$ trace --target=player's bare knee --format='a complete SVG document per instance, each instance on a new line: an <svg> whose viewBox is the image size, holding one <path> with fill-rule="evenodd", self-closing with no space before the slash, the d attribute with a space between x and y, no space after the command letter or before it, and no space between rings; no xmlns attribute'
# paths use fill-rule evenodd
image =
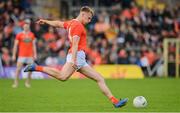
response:
<svg viewBox="0 0 180 113"><path fill-rule="evenodd" d="M97 82L104 82L104 78L99 74L98 75Z"/></svg>

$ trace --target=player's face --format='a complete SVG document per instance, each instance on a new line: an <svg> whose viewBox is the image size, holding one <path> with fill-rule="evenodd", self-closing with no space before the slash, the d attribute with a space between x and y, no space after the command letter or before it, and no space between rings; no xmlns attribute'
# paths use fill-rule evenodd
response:
<svg viewBox="0 0 180 113"><path fill-rule="evenodd" d="M85 12L83 18L83 24L88 24L90 21L91 23L92 15L89 11L89 13Z"/></svg>
<svg viewBox="0 0 180 113"><path fill-rule="evenodd" d="M29 31L30 27L29 24L24 24L23 28L24 28L25 31Z"/></svg>

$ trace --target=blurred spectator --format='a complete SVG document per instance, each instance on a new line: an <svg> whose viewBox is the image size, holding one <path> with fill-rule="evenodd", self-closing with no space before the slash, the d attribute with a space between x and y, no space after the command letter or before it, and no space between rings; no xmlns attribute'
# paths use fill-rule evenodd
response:
<svg viewBox="0 0 180 113"><path fill-rule="evenodd" d="M106 23L104 19L104 16L103 15L99 15L98 17L98 21L99 22L95 23L94 29L95 33L95 38L104 38L105 37L104 34L110 27L109 23Z"/></svg>
<svg viewBox="0 0 180 113"><path fill-rule="evenodd" d="M5 26L4 30L4 34L3 38L4 36L3 41L3 46L9 49L10 51L12 47L13 37L12 30L13 32L13 25L14 24L10 23L6 26Z"/></svg>
<svg viewBox="0 0 180 113"><path fill-rule="evenodd" d="M172 67L170 68L168 68L168 75L171 77L175 76L176 74L175 75L176 69L175 64L176 66L175 61L175 56L172 54L169 55L169 60L168 67Z"/></svg>
<svg viewBox="0 0 180 113"><path fill-rule="evenodd" d="M37 37L38 40L41 40L42 39L43 33L44 32L42 28L41 28L39 24L34 24L32 31L34 32L36 37Z"/></svg>
<svg viewBox="0 0 180 113"><path fill-rule="evenodd" d="M38 55L37 53L38 57L37 55L38 58L37 59L40 64L45 64L45 62L44 62L47 56L48 56L47 52L48 54L46 47L46 46L43 41L44 40L38 40L37 43L37 49Z"/></svg>
<svg viewBox="0 0 180 113"><path fill-rule="evenodd" d="M58 65L64 65L66 60L66 54L64 50L60 50L57 58L58 62Z"/></svg>
<svg viewBox="0 0 180 113"><path fill-rule="evenodd" d="M4 33L0 32L0 48L4 47L3 46L3 34ZM1 53L1 49L0 51Z"/></svg>
<svg viewBox="0 0 180 113"><path fill-rule="evenodd" d="M88 55L88 59L90 60L89 63L92 64L97 65L102 63L102 59L100 54L99 53L97 48L93 49L88 48L86 51Z"/></svg>
<svg viewBox="0 0 180 113"><path fill-rule="evenodd" d="M152 49L149 49L148 52L145 52L144 55L147 59L148 60L148 64L151 66L155 63L156 59L156 55Z"/></svg>
<svg viewBox="0 0 180 113"><path fill-rule="evenodd" d="M140 65L144 73L144 75L148 75L148 70L147 69L149 65L148 58L146 56L142 56L140 59L139 65Z"/></svg>
<svg viewBox="0 0 180 113"><path fill-rule="evenodd" d="M52 56L48 56L45 60L45 65L49 66L53 66L51 67L56 66L58 65L58 59L57 58Z"/></svg>
<svg viewBox="0 0 180 113"><path fill-rule="evenodd" d="M11 62L11 58L9 54L9 50L6 48L2 48L2 62L4 66L10 66Z"/></svg>
<svg viewBox="0 0 180 113"><path fill-rule="evenodd" d="M109 54L109 62L107 63L112 64L117 64L118 62L118 53L117 55L118 50L117 43L115 41L112 46L112 48Z"/></svg>
<svg viewBox="0 0 180 113"><path fill-rule="evenodd" d="M128 8L124 9L122 12L122 16L126 17L124 18L130 20L134 17L133 16L130 9Z"/></svg>
<svg viewBox="0 0 180 113"><path fill-rule="evenodd" d="M136 53L133 49L132 52L131 50L128 58L130 64L136 64L138 60L138 56L137 58Z"/></svg>
<svg viewBox="0 0 180 113"><path fill-rule="evenodd" d="M48 30L48 32L45 32L43 35L43 37L46 42L50 42L56 39L56 36L55 36L53 27L49 27Z"/></svg>
<svg viewBox="0 0 180 113"><path fill-rule="evenodd" d="M122 49L119 51L118 58L118 64L128 64L129 62L128 63L128 58L126 50Z"/></svg>
<svg viewBox="0 0 180 113"><path fill-rule="evenodd" d="M21 32L23 31L23 30L19 22L15 22L15 24L13 28L13 34L16 35Z"/></svg>

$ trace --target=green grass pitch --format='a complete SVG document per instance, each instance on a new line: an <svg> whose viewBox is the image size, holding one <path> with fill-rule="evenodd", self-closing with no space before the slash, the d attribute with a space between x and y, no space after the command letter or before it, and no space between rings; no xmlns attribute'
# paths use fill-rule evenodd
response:
<svg viewBox="0 0 180 113"><path fill-rule="evenodd" d="M122 108L114 108L111 103L100 91L98 87L94 81L88 79L76 80L71 79L65 82L58 81L53 79L39 80L32 80L32 88L25 88L24 84L24 80L20 80L19 87L15 89L11 88L12 82L14 82L10 79L0 79L0 112L5 111L12 112L16 111L21 112L34 112L32 111L41 112L180 112L180 79L166 78L147 78L145 79L120 79L116 80L108 79L106 81L107 84L112 91L112 92L116 97L121 98L128 97L129 101L127 105ZM133 107L132 102L134 97L141 95L147 98L148 104L147 108L142 108L138 109Z"/></svg>

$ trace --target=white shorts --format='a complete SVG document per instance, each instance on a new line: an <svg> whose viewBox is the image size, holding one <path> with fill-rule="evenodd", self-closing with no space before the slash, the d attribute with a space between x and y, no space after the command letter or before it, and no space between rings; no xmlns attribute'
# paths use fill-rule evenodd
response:
<svg viewBox="0 0 180 113"><path fill-rule="evenodd" d="M77 61L77 64L76 64L78 68L77 70L81 68L81 67L88 66L87 62L86 61L86 56L84 51L78 51L77 54L77 59L76 57ZM66 58L66 62L71 62L72 54L70 53L69 52Z"/></svg>
<svg viewBox="0 0 180 113"><path fill-rule="evenodd" d="M34 62L32 57L18 57L17 63L18 62L20 62L24 64L30 64Z"/></svg>

